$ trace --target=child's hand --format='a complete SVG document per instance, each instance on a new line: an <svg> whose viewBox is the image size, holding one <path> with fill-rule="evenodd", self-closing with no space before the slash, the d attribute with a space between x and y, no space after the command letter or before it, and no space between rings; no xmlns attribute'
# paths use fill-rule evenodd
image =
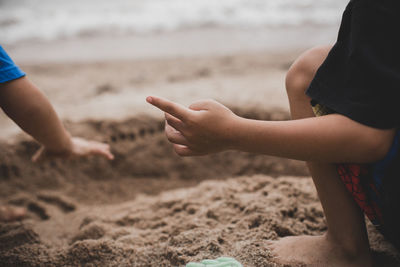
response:
<svg viewBox="0 0 400 267"><path fill-rule="evenodd" d="M108 144L98 142L94 141L84 140L86 139L75 137L71 137L71 148L69 151L61 152L54 152L47 149L43 146L33 155L32 160L34 162L38 162L49 158L58 157L66 158L81 157L85 157L93 155L105 157L106 159L110 160L114 159L114 155L110 152L110 148Z"/></svg>
<svg viewBox="0 0 400 267"><path fill-rule="evenodd" d="M193 104L188 108L164 99L156 97L149 97L145 100L165 112L166 124L165 130L168 140L174 144L174 148L177 154L181 156L189 156L202 155L217 152L231 148L232 144L232 134L236 118L238 118L234 113L224 106L216 101L210 100L199 101Z"/></svg>

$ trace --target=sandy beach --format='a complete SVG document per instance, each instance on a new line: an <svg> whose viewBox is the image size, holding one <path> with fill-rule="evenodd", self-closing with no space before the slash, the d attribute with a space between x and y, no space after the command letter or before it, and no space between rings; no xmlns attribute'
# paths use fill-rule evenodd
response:
<svg viewBox="0 0 400 267"><path fill-rule="evenodd" d="M182 266L191 261L224 256L234 257L245 266L278 266L266 246L267 241L294 235L317 235L326 232L324 215L304 162L231 151L197 158L181 158L174 154L163 133L163 114L144 102L149 94L162 96L186 105L197 99L212 98L225 104L242 117L264 120L290 120L284 84L285 73L295 58L311 44L324 44L335 39L330 35L278 48L280 41L274 45L226 46L221 51L196 47L200 35L186 41L197 49L182 48L184 52L180 53L173 44L179 43L184 37L175 34L160 47L165 52L157 54L154 44L162 41L145 36L137 49L143 53L124 55L120 48L112 57L113 44L123 40L107 40L109 49L101 56L102 46L92 54L82 52L87 40L61 44L66 53L60 53L55 44L50 45L38 43L24 49L23 45L6 47L35 84L44 91L72 134L109 143L116 158L111 162L96 158L66 161L59 159L35 165L29 159L39 146L16 127L3 113L0 117L1 136L0 147L0 203L27 207L29 213L24 221L12 223L0 223L0 266ZM376 266L400 266L400 254L368 223L369 235ZM203 33L209 44L229 43L238 33L216 40L221 33ZM138 44L136 40L126 40L123 50L127 50L131 42ZM42 58L36 55L42 48L44 52ZM260 43L267 43L264 36Z"/></svg>

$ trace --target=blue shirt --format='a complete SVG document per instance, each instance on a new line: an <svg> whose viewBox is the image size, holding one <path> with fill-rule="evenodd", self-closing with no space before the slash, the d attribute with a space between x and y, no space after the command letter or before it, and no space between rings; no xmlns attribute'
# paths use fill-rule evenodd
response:
<svg viewBox="0 0 400 267"><path fill-rule="evenodd" d="M0 83L4 83L8 81L14 80L18 78L22 77L26 75L12 60L8 55L1 45L0 46Z"/></svg>

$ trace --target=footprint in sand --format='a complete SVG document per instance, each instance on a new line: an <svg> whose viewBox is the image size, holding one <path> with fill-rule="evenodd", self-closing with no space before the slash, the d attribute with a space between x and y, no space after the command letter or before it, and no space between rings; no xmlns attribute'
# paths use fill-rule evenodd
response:
<svg viewBox="0 0 400 267"><path fill-rule="evenodd" d="M152 125L145 127L141 127L137 129L130 132L124 132L122 131L118 133L112 134L109 139L112 143L116 143L122 141L135 141L139 138L144 138L150 136L152 136L158 133L162 133L164 130L164 122L162 121L157 121L152 123L150 124Z"/></svg>
<svg viewBox="0 0 400 267"><path fill-rule="evenodd" d="M48 210L47 205L55 206L59 210L63 213L68 213L72 212L76 210L76 205L71 202L63 197L56 195L52 194L40 193L36 197L28 196L21 196L14 199L7 203L19 206L26 206L27 210L31 212L37 216L42 220L47 220L51 217Z"/></svg>
<svg viewBox="0 0 400 267"><path fill-rule="evenodd" d="M39 203L31 201L32 202L29 202L27 206L28 210L35 214L43 220L48 220L50 217L47 212L46 208L39 204Z"/></svg>
<svg viewBox="0 0 400 267"><path fill-rule="evenodd" d="M36 197L40 200L48 204L54 205L56 206L65 213L68 213L74 211L76 208L75 204L74 204L67 200L59 196L48 194L40 194Z"/></svg>

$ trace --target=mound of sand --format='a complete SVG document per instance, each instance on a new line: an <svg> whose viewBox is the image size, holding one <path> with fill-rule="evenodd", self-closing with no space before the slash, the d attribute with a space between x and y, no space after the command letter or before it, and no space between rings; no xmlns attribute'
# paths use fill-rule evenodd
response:
<svg viewBox="0 0 400 267"><path fill-rule="evenodd" d="M307 234L315 235L323 233L326 229L323 214L312 183L303 163L247 153L227 152L200 158L180 158L174 154L163 133L163 122L152 117L140 116L121 121L89 121L66 124L73 134L110 142L117 159L111 162L96 158L65 162L61 160L56 160L39 165L31 164L29 157L38 146L33 142L23 139L14 144L0 144L0 193L2 202L28 207L28 218L21 223L0 224L0 266L182 266L190 261L227 256L233 256L246 266L276 266L266 246L267 241L285 236ZM369 224L369 233L378 266L395 266L400 264L397 253ZM256 110L234 110L244 116L265 119L288 115Z"/></svg>

